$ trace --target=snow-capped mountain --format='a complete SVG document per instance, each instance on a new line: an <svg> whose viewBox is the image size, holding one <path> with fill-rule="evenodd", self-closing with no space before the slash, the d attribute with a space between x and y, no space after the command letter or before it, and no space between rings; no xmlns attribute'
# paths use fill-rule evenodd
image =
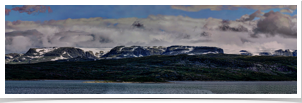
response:
<svg viewBox="0 0 302 103"><path fill-rule="evenodd" d="M87 48L65 47L53 47L35 48L31 48L24 54L11 53L5 55L5 59L6 63L33 63L51 61L93 61L101 59L117 59L122 58L141 57L155 55L173 55L186 54L190 55L213 54L222 54L224 53L223 49L217 47L197 46L188 46L174 45L169 47L157 46L133 46L129 47L123 46L117 46L111 49L109 48ZM288 49L284 50L280 49L273 52L260 52L259 55L262 56L297 56L297 50L290 50ZM249 52L245 50L241 50L240 53L241 55L256 56Z"/></svg>
<svg viewBox="0 0 302 103"><path fill-rule="evenodd" d="M101 57L105 57L103 58L108 57L140 57L154 55L160 55L164 52L166 51L166 47L158 46L134 46L128 47L122 46L118 46L112 49L106 54Z"/></svg>
<svg viewBox="0 0 302 103"><path fill-rule="evenodd" d="M176 55L181 54L196 55L214 53L212 54L223 53L223 49L215 47L197 46L187 46L175 45L173 46L168 47L156 46L134 46L128 47L122 46L118 46L114 48L108 53L101 57L119 57L123 58L128 57L140 57L154 55Z"/></svg>
<svg viewBox="0 0 302 103"><path fill-rule="evenodd" d="M110 51L112 48L88 48L76 47L83 50L86 52L90 52L91 51L94 55L95 56L99 58Z"/></svg>
<svg viewBox="0 0 302 103"><path fill-rule="evenodd" d="M205 54L214 53L212 54L222 53L223 55L223 49L215 47L198 46L185 46L175 45L177 46L173 46L167 47L167 50L161 55L172 55L185 54L192 55Z"/></svg>
<svg viewBox="0 0 302 103"><path fill-rule="evenodd" d="M95 56L95 54L91 51L85 51L81 49L73 47L44 47L42 48L31 48L23 55L15 53L7 54L6 55L6 63L34 63L39 62L54 61L64 59L79 58L79 57L83 58L94 59L99 59L99 57Z"/></svg>
<svg viewBox="0 0 302 103"><path fill-rule="evenodd" d="M253 54L248 51L244 50L241 50L240 53L241 55L245 55L252 56Z"/></svg>
<svg viewBox="0 0 302 103"><path fill-rule="evenodd" d="M297 50L284 49L286 50L278 49L280 50L276 50L271 52L260 52L259 55L262 56L297 56Z"/></svg>

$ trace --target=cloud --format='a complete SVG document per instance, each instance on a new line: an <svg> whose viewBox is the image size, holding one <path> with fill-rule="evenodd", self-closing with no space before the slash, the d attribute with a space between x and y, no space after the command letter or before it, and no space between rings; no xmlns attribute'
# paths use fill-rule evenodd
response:
<svg viewBox="0 0 302 103"><path fill-rule="evenodd" d="M12 10L17 11L20 13L25 13L29 14L36 13L45 13L47 10L49 14L50 13L52 12L52 11L50 7L49 6L39 5L25 5L21 7L18 7L12 8Z"/></svg>
<svg viewBox="0 0 302 103"><path fill-rule="evenodd" d="M249 16L248 20L247 18L246 21L250 21L255 19L255 17L260 17L261 19L262 15L263 14L265 14L259 10L257 10L257 11L253 13L250 15Z"/></svg>
<svg viewBox="0 0 302 103"><path fill-rule="evenodd" d="M249 15L244 15L239 19L236 21L251 21L255 19L257 17L262 18L263 16L261 15L265 14L259 10L257 10L257 11Z"/></svg>
<svg viewBox="0 0 302 103"><path fill-rule="evenodd" d="M297 9L297 5L245 5L235 6L231 5L235 8L238 7L248 8L249 9L261 10L265 10L277 8L284 8L288 9L295 10Z"/></svg>
<svg viewBox="0 0 302 103"><path fill-rule="evenodd" d="M7 37L12 36L28 36L41 37L43 34L39 32L36 30L28 30L26 31L15 31L7 33L5 33L5 36L9 36Z"/></svg>
<svg viewBox="0 0 302 103"><path fill-rule="evenodd" d="M22 52L24 53L30 48L31 48L33 44L32 44L33 42L31 41L29 37L21 36L16 36L11 39L11 43L10 44L12 45L6 45L5 47L6 53L18 53Z"/></svg>
<svg viewBox="0 0 302 103"><path fill-rule="evenodd" d="M5 15L10 15L8 14L12 11L9 9L5 8Z"/></svg>
<svg viewBox="0 0 302 103"><path fill-rule="evenodd" d="M26 36L29 40L25 47L33 47L46 46L44 47L56 46L60 47L69 46L91 48L110 48L121 45L130 46L134 45L149 46L163 46L180 45L203 46L210 46L221 47L227 53L239 53L239 51L244 49L254 53L262 50L281 49L296 49L297 38L284 38L278 35L284 35L277 32L275 36L267 37L251 38L248 32L219 31L218 27L221 25L221 19L210 18L206 19L196 19L188 17L176 16L151 15L147 18L143 19L139 19L141 23L143 23L145 27L144 29L135 28L131 26L134 21L139 20L136 18L106 19L100 18L78 19L52 20L41 23L27 21L5 22L6 32L6 52L19 51L19 53L23 53L29 49L27 48L18 48L18 45L11 45L16 36ZM243 22L230 21L230 27L237 27L242 25L252 30L253 26L257 26L255 21L251 21L251 24ZM208 37L201 36L201 32L210 32L212 35ZM39 38L35 38L35 34L34 29L40 33ZM112 25L118 22L118 25L114 26ZM268 35L263 33L258 33L264 35ZM267 46L270 44L276 46ZM27 31L31 29L31 33Z"/></svg>
<svg viewBox="0 0 302 103"><path fill-rule="evenodd" d="M22 52L26 52L26 48L27 50L31 47L39 47L43 46L42 44L42 40L43 34L39 32L36 30L28 30L26 31L16 31L5 33L5 48L6 52L18 52L16 53ZM23 46L25 47L22 47Z"/></svg>
<svg viewBox="0 0 302 103"><path fill-rule="evenodd" d="M282 12L293 13L293 10L289 9L283 9L279 11Z"/></svg>
<svg viewBox="0 0 302 103"><path fill-rule="evenodd" d="M246 50L254 54L259 54L259 52L264 51L273 52L274 50L281 49L296 49L297 47L297 39L293 38L284 38L280 36L269 37L257 38L250 38L248 34L249 33L231 32L226 32L216 31L212 31L212 35L214 35L209 39L213 42L208 42L198 44L200 45L204 45L215 46L223 48L226 53L237 54L239 54L239 51L242 50ZM248 39L248 41L242 42L242 38L247 39Z"/></svg>
<svg viewBox="0 0 302 103"><path fill-rule="evenodd" d="M216 10L222 10L222 5L198 5L186 6L176 5L172 5L171 8L176 9L182 10L185 11L197 11L205 9Z"/></svg>
<svg viewBox="0 0 302 103"><path fill-rule="evenodd" d="M18 21L9 22L11 21L6 21L5 24L5 32L16 31L14 30L21 31L32 30L32 28L36 28L41 25L37 23L32 21L26 21L16 20Z"/></svg>
<svg viewBox="0 0 302 103"><path fill-rule="evenodd" d="M259 21L257 25L257 30L261 32L269 34L267 35L270 36L274 36L274 35L278 34L285 37L289 37L296 38L297 36L297 22L293 22L292 17L288 15L284 14L282 14L279 12L270 11L270 12L264 14L265 18L265 19Z"/></svg>
<svg viewBox="0 0 302 103"><path fill-rule="evenodd" d="M83 45L82 48L83 47L88 47L89 43L99 44L104 43L109 43L113 41L109 39L109 38L103 35L99 34L94 34L85 32L77 31L65 31L57 33L55 35L48 39L50 43L52 43L54 45L69 46ZM82 44L87 44L85 45Z"/></svg>
<svg viewBox="0 0 302 103"><path fill-rule="evenodd" d="M194 12L206 9L215 10L232 10L237 9L241 7L241 8L245 8L259 10L264 10L276 8L285 8L293 10L296 10L297 8L297 6L295 5L196 5L188 6L176 5L172 5L171 8L185 11L189 11Z"/></svg>

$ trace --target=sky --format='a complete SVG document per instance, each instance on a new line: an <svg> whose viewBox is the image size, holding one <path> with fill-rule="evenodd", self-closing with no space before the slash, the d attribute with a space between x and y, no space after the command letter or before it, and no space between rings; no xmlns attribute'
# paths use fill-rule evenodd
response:
<svg viewBox="0 0 302 103"><path fill-rule="evenodd" d="M210 46L219 47L229 54L238 54L240 50L246 50L255 54L264 51L273 51L279 49L297 49L297 5L185 5L95 5L5 5L5 53L25 53L29 48L46 47L70 47L93 48L111 48L122 45L127 46L137 45L144 46L166 46L177 45L200 46ZM225 31L221 29L224 20L230 20L228 26L234 30ZM139 21L144 24L144 28L136 28L131 26L135 21ZM247 29L244 31L233 31L236 29L243 29ZM206 34L209 36L203 36L200 34Z"/></svg>
<svg viewBox="0 0 302 103"><path fill-rule="evenodd" d="M146 18L150 15L164 15L179 16L177 15L187 16L193 18L209 18L209 17L222 19L229 20L235 20L246 14L251 14L258 10L249 8L239 7L234 10L217 10L205 9L197 11L186 11L172 8L171 5L101 5L103 6L97 5L49 5L52 11L51 13L36 13L30 15L26 13L20 13L17 11L11 10L10 14L5 16L5 21L14 21L18 20L27 21L34 21L57 20L62 20L70 18L73 19L85 18L98 17L114 19L134 17L141 18ZM261 11L266 12L273 10L274 11L279 11L284 8L271 8L263 10ZM5 8L10 9L18 7L22 7L22 5L6 5ZM293 13L285 13L292 16L296 14L298 10L293 10Z"/></svg>

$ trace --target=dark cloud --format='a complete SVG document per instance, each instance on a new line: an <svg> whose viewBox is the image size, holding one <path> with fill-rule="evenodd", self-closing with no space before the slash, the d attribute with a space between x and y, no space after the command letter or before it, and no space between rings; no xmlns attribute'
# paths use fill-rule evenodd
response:
<svg viewBox="0 0 302 103"><path fill-rule="evenodd" d="M36 47L41 47L43 46L42 39L43 34L39 32L36 30L29 30L27 31L16 31L5 33L5 48L6 52L13 52L17 53L22 52L27 52L25 51L29 49L27 48Z"/></svg>
<svg viewBox="0 0 302 103"><path fill-rule="evenodd" d="M296 38L297 36L296 26L297 24L293 22L292 21L291 17L288 15L282 14L279 12L270 11L270 12L264 14L265 18L265 19L259 21L257 25L257 30L260 32L266 33L273 36L277 34L281 34L281 36L285 37L289 37Z"/></svg>
<svg viewBox="0 0 302 103"><path fill-rule="evenodd" d="M245 38L241 38L239 39L243 42L241 43L251 42L251 41Z"/></svg>
<svg viewBox="0 0 302 103"><path fill-rule="evenodd" d="M102 36L100 36L98 40L100 43L109 43L114 42L112 40L106 37Z"/></svg>
<svg viewBox="0 0 302 103"><path fill-rule="evenodd" d="M9 9L5 8L5 15L10 15L8 14L12 11Z"/></svg>
<svg viewBox="0 0 302 103"><path fill-rule="evenodd" d="M18 7L12 8L12 10L17 11L20 13L25 13L29 14L36 13L45 13L47 10L49 14L50 13L52 12L52 11L50 7L49 6L39 5L25 5L21 7Z"/></svg>

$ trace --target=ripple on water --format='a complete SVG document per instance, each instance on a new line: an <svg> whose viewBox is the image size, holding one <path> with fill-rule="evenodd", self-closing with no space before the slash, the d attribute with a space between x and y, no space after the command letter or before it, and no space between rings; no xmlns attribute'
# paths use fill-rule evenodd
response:
<svg viewBox="0 0 302 103"><path fill-rule="evenodd" d="M173 83L83 83L83 80L50 80L46 81L5 81L5 93L8 94L297 94L297 81L285 81L263 82L256 81L254 82L248 82L244 81L236 82L217 82L185 81L173 81Z"/></svg>

